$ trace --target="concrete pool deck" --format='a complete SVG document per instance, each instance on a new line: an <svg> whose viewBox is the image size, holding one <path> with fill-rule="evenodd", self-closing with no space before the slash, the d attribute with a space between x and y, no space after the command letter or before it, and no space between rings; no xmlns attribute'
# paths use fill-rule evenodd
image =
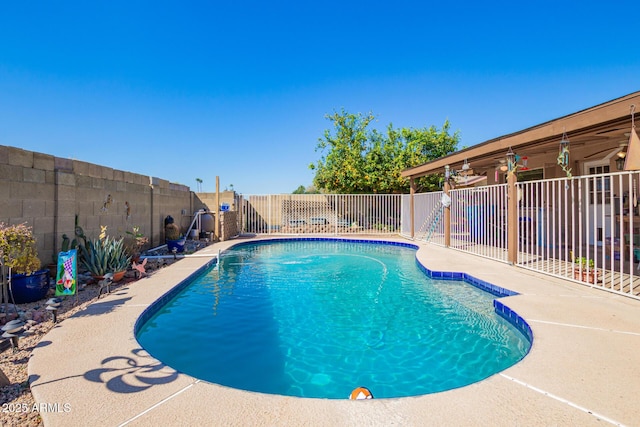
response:
<svg viewBox="0 0 640 427"><path fill-rule="evenodd" d="M465 272L478 278L521 294L500 299L527 321L533 330L534 340L530 353L519 363L480 382L459 389L417 397L360 401L294 398L241 391L201 381L175 371L146 354L134 337L134 323L148 306L223 250L240 242L236 240L214 244L198 252L198 257L186 258L145 278L119 289L54 327L33 351L28 367L32 391L46 426L103 425L107 426L254 425L401 425L405 426L444 425L638 425L640 419L640 301L433 245L421 244L416 257L430 270ZM413 242L397 238L385 240Z"/></svg>

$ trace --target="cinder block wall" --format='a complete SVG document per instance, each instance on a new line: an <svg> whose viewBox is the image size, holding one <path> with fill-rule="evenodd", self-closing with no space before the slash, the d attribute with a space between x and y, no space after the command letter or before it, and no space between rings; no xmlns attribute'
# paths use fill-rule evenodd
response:
<svg viewBox="0 0 640 427"><path fill-rule="evenodd" d="M194 205L195 211L200 209L204 209L212 212L216 212L216 193L199 192L195 193L196 197ZM233 191L221 191L219 194L219 199L220 205L227 204L231 211L235 211L239 208L236 205L236 193Z"/></svg>
<svg viewBox="0 0 640 427"><path fill-rule="evenodd" d="M60 248L63 233L74 238L76 216L87 237L98 237L101 226L107 226L107 233L112 237L126 236L126 231L137 225L143 234L150 238L151 247L164 243L164 218L170 214L185 232L190 222L190 214L193 210L193 197L189 187L160 179L75 160L67 159L7 146L0 146L0 221L9 224L26 223L32 226L37 239L39 256L44 266L49 263Z"/></svg>
<svg viewBox="0 0 640 427"><path fill-rule="evenodd" d="M229 211L225 212L220 212L220 240L225 241L230 239L238 235L239 233L237 214L237 211Z"/></svg>

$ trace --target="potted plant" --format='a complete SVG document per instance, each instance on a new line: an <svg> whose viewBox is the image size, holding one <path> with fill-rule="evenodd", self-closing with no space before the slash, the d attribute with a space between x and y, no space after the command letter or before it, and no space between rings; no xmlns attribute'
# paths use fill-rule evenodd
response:
<svg viewBox="0 0 640 427"><path fill-rule="evenodd" d="M127 251L133 261L138 262L141 252L144 247L148 242L148 238L144 236L144 234L140 232L140 227L136 226L132 226L132 231L126 231L126 234L130 236L130 240L127 245Z"/></svg>
<svg viewBox="0 0 640 427"><path fill-rule="evenodd" d="M595 268L595 264L593 259L588 259L585 257L576 257L574 261L577 267L574 270L574 279L590 283L596 283L598 279L598 272Z"/></svg>
<svg viewBox="0 0 640 427"><path fill-rule="evenodd" d="M49 289L49 269L40 269L41 263L38 257L35 238L32 229L24 223L17 225L7 225L0 222L0 254L4 266L10 269L11 290L15 303L19 304L37 301L45 297Z"/></svg>
<svg viewBox="0 0 640 427"><path fill-rule="evenodd" d="M167 245L168 250L172 252L174 251L180 253L184 251L184 247L186 239L181 235L179 227L173 222L170 222L165 225L165 241Z"/></svg>
<svg viewBox="0 0 640 427"><path fill-rule="evenodd" d="M115 239L106 235L106 227L102 227L102 231L98 239L87 239L85 246L80 246L82 257L80 258L81 264L86 269L97 279L102 279L106 273L112 273L114 282L121 280L126 272L132 260L127 253L123 238Z"/></svg>

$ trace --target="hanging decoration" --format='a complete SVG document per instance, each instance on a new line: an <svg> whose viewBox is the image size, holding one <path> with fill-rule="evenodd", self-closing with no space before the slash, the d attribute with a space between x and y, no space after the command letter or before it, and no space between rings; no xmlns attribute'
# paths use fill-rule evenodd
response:
<svg viewBox="0 0 640 427"><path fill-rule="evenodd" d="M624 170L629 171L640 170L640 140L636 132L635 125L635 104L631 104L630 108L632 127L631 131L626 155L625 159Z"/></svg>
<svg viewBox="0 0 640 427"><path fill-rule="evenodd" d="M570 148L569 150L570 142L563 127L563 134L560 143L559 153L557 159L557 163L565 173L568 178L572 178L571 169L567 166L569 166L569 162Z"/></svg>
<svg viewBox="0 0 640 427"><path fill-rule="evenodd" d="M509 149L506 155L507 161L507 168L508 174L512 174L516 172L518 167L517 161L519 160L519 156L518 156L513 152L511 147L509 147Z"/></svg>
<svg viewBox="0 0 640 427"><path fill-rule="evenodd" d="M500 172L501 173L503 173L508 171L507 161L504 159L499 159L496 164L495 169L495 175L494 177L495 183L499 183Z"/></svg>
<svg viewBox="0 0 640 427"><path fill-rule="evenodd" d="M508 173L508 175L516 173L518 169L525 171L529 170L528 163L528 156L521 156L514 153L511 147L509 147L509 150L506 155L506 169L501 166L501 170L506 170Z"/></svg>

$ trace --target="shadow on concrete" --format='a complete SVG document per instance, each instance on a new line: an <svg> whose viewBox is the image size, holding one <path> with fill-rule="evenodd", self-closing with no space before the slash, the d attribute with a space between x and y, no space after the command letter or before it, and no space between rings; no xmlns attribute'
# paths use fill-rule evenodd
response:
<svg viewBox="0 0 640 427"><path fill-rule="evenodd" d="M113 300L105 300L91 304L85 309L74 314L72 317L84 317L88 316L99 315L111 312L117 307L122 305L132 298L130 297L126 298L122 298Z"/></svg>
<svg viewBox="0 0 640 427"><path fill-rule="evenodd" d="M34 348L46 347L47 346L52 344L52 341L48 340L42 340L37 343L37 344Z"/></svg>
<svg viewBox="0 0 640 427"><path fill-rule="evenodd" d="M103 359L101 363L103 367L91 370L84 374L84 378L93 382L104 383L109 390L118 393L134 393L146 390L154 385L166 384L176 380L179 375L176 371L170 368L153 358L142 348L132 350L133 357L121 356L114 356Z"/></svg>

